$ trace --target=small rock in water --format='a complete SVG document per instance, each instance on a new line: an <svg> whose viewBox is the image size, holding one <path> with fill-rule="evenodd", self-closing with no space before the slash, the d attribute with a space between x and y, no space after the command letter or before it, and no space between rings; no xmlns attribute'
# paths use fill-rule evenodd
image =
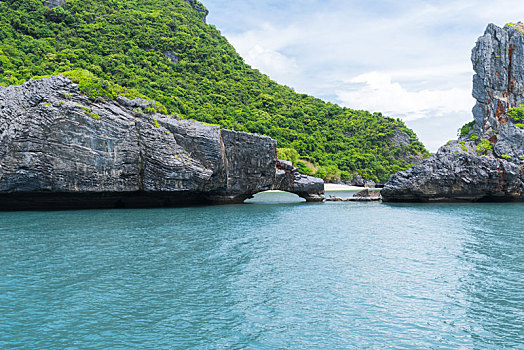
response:
<svg viewBox="0 0 524 350"><path fill-rule="evenodd" d="M369 189L365 189L355 194L354 195L353 197L360 198L380 198L380 191L370 191Z"/></svg>

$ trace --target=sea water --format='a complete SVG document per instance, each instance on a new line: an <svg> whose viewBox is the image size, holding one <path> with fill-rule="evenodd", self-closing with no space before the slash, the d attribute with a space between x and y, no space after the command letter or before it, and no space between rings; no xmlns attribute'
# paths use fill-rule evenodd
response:
<svg viewBox="0 0 524 350"><path fill-rule="evenodd" d="M208 206L172 209L0 213L0 349L407 349L524 349L524 204L422 204L338 203L307 204L286 193L262 193L245 205Z"/></svg>

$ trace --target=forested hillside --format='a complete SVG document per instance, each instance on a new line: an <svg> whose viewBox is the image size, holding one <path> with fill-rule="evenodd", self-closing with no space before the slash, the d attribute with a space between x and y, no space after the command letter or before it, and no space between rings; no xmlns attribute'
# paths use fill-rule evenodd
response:
<svg viewBox="0 0 524 350"><path fill-rule="evenodd" d="M232 129L268 135L279 141L279 147L295 149L305 162L300 163L304 172L318 172L318 176L330 179L342 178L348 180L359 174L368 179L385 181L391 173L406 169L415 161L419 161L427 152L414 133L399 120L384 117L379 113L352 110L303 94L271 81L267 76L248 66L216 28L204 22L207 11L201 4L193 0L55 0L44 5L42 0L0 0L0 85L19 84L31 78L81 69L87 70L100 79L101 84L117 84L129 89L134 89L165 106L168 113Z"/></svg>

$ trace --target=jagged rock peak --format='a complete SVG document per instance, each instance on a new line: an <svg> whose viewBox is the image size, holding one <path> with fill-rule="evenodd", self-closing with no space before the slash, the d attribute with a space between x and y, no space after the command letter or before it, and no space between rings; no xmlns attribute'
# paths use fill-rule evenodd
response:
<svg viewBox="0 0 524 350"><path fill-rule="evenodd" d="M473 95L477 102L473 109L474 123L473 127L457 141L451 141L422 163L406 171L392 175L382 191L384 201L449 201L460 200L477 201L482 200L499 201L524 201L524 113L515 115L515 108L524 104L524 24L519 22L501 28L493 24L489 24L483 36L479 38L472 52L472 61L475 73L473 80Z"/></svg>
<svg viewBox="0 0 524 350"><path fill-rule="evenodd" d="M520 30L523 25L520 21L517 25L509 24L502 28L490 23L483 36L479 38L472 52L472 60L475 73L473 80L473 96L477 101L473 111L474 118L479 132L487 132L498 129L501 125L507 122L506 114L509 109L524 103L524 36Z"/></svg>

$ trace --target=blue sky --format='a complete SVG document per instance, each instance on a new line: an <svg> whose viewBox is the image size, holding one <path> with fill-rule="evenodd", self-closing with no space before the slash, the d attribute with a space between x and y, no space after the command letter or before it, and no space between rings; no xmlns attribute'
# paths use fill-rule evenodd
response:
<svg viewBox="0 0 524 350"><path fill-rule="evenodd" d="M508 22L524 21L524 2L513 0L414 1L294 0L283 1L269 0L202 0L209 10L208 23L215 25L228 39L248 63L278 82L294 88L297 92L306 93L352 108L382 112L386 115L403 119L419 136L426 146L432 151L456 136L456 129L472 119L471 110L475 102L471 96L472 75L470 56L477 38L482 35L489 22L502 26Z"/></svg>

